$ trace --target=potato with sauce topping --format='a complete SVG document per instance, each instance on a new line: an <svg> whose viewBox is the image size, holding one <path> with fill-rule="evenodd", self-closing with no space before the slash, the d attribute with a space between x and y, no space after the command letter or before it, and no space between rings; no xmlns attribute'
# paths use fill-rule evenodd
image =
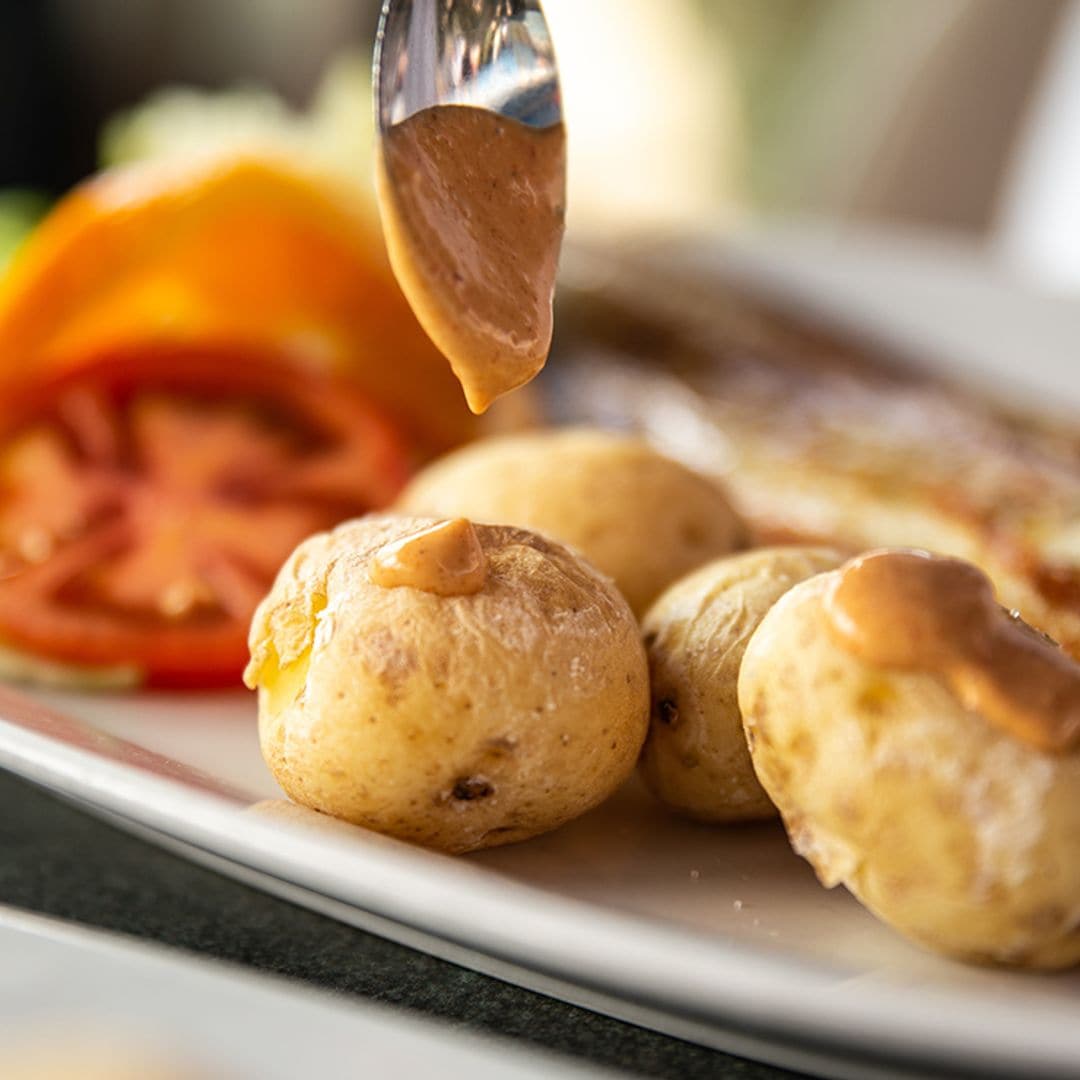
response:
<svg viewBox="0 0 1080 1080"><path fill-rule="evenodd" d="M633 770L648 724L647 668L636 622L625 601L607 579L559 544L518 528L373 514L308 539L291 555L253 620L248 685L259 689L260 739L265 759L287 795L305 806L428 847L456 853L516 841L556 827L602 801Z"/></svg>
<svg viewBox="0 0 1080 1080"><path fill-rule="evenodd" d="M638 438L592 429L564 429L490 438L459 449L428 466L407 486L397 505L403 512L442 515L464 515L474 520L507 523L538 531L573 547L614 580L638 616L667 585L704 562L737 549L745 538L741 521L719 485L663 455Z"/></svg>
<svg viewBox="0 0 1080 1080"><path fill-rule="evenodd" d="M841 883L895 929L932 948L966 960L1040 968L1066 967L1080 962L1080 664L996 604L989 580L971 565L915 552L874 552L794 587L767 614L747 646L739 679L739 701L758 778L780 810L796 851L811 862L826 887Z"/></svg>
<svg viewBox="0 0 1080 1080"><path fill-rule="evenodd" d="M652 717L640 764L642 778L660 801L680 813L703 822L728 822L775 817L776 810L754 774L737 701L737 680L747 641L771 606L792 586L812 575L840 566L844 556L828 548L785 547L750 551L714 561L676 582L659 597L641 621L651 675Z"/></svg>

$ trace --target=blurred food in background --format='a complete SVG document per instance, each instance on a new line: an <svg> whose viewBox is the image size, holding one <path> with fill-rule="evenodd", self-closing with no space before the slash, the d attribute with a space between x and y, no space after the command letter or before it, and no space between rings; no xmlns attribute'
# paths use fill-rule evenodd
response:
<svg viewBox="0 0 1080 1080"><path fill-rule="evenodd" d="M224 339L272 347L310 370L346 372L412 429L420 442L437 448L460 440L472 427L459 390L440 355L419 328L390 273L373 207L357 204L336 182L291 164L272 141L257 152L245 142L239 150L189 159L168 154L90 178L63 198L30 237L0 283L0 347L20 359L17 371L9 364L8 375L25 374L27 365L67 367L89 352L137 339L158 341Z"/></svg>

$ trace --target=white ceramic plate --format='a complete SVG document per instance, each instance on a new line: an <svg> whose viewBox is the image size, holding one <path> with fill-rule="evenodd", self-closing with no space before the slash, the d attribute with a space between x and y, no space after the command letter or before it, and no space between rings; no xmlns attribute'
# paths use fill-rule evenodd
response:
<svg viewBox="0 0 1080 1080"><path fill-rule="evenodd" d="M171 951L0 907L0 1075L106 1077L227 1077L231 1080L292 1080L300 1076L317 1076L324 1080L352 1080L358 1075L397 1078L437 1075L448 1080L542 1080L553 1075L600 1079L613 1074L579 1070L562 1059L525 1049L515 1043L472 1037L388 1008L297 987L292 983Z"/></svg>
<svg viewBox="0 0 1080 1080"><path fill-rule="evenodd" d="M357 925L525 986L718 1048L823 1075L853 1077L911 1075L1080 1076L1079 975L1018 975L964 967L921 952L882 927L842 890L826 892L789 848L778 826L710 830L665 817L633 787L579 822L524 844L457 860L423 851L290 807L262 767L256 744L253 703L248 697L50 696L53 709L84 724L67 722L13 695L0 694L0 763L220 870ZM1035 400L1068 400L1080 326L1080 308L1017 291L965 252L942 245L794 234L764 246L751 239L729 247L723 259L901 342L957 358L956 371ZM719 259L714 246L705 244L683 256L711 264Z"/></svg>

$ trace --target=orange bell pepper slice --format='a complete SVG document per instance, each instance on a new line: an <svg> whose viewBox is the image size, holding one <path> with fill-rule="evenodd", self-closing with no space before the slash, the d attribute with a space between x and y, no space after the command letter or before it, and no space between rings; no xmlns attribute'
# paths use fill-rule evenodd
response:
<svg viewBox="0 0 1080 1080"><path fill-rule="evenodd" d="M35 364L54 371L118 345L219 340L271 349L315 370L347 374L405 425L428 451L437 451L468 438L476 427L446 362L416 322L390 271L374 215L365 215L324 184L276 161L247 158L180 167L173 163L143 162L99 174L72 190L32 234L0 283L0 376L25 378Z"/></svg>

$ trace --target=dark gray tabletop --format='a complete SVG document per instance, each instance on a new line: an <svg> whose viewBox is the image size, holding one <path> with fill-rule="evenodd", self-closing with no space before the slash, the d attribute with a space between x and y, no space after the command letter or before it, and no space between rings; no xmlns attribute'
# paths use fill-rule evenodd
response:
<svg viewBox="0 0 1080 1080"><path fill-rule="evenodd" d="M0 902L45 914L131 935L437 1017L460 1027L526 1041L589 1062L645 1076L679 1078L711 1077L774 1080L795 1074L710 1051L519 989L338 923L238 884L117 830L7 774L0 772Z"/></svg>

